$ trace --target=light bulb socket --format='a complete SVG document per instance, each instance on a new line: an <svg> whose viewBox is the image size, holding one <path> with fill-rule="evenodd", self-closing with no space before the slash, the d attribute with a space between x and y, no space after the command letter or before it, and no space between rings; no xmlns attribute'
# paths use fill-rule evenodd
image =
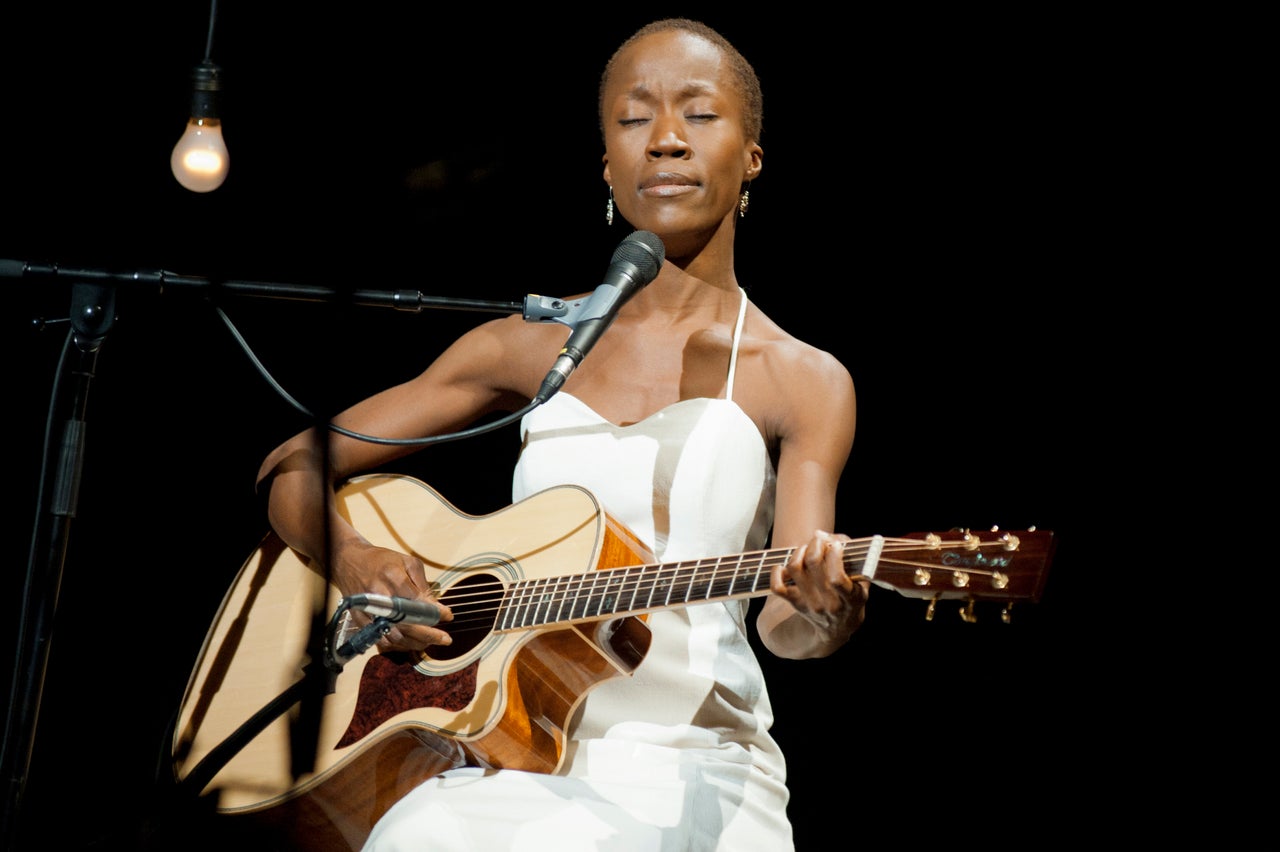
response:
<svg viewBox="0 0 1280 852"><path fill-rule="evenodd" d="M221 67L206 61L195 67L192 73L192 96L191 117L196 119L211 118L219 118L217 107L217 96L221 89Z"/></svg>

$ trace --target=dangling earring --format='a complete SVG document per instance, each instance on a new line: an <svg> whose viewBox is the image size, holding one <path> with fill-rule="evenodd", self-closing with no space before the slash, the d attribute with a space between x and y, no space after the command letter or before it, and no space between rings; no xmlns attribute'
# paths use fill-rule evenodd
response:
<svg viewBox="0 0 1280 852"><path fill-rule="evenodd" d="M745 217L749 203L749 190L744 189L740 196L738 207L740 218Z"/></svg>
<svg viewBox="0 0 1280 852"><path fill-rule="evenodd" d="M614 204L612 187L610 185L609 190L609 196L606 209L606 221L607 225L612 226L614 215Z"/></svg>

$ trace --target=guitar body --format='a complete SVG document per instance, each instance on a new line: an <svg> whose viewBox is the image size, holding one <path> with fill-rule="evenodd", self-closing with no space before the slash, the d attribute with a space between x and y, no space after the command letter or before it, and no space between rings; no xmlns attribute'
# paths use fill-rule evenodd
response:
<svg viewBox="0 0 1280 852"><path fill-rule="evenodd" d="M305 680L313 632L321 633L342 597L319 570L271 534L242 566L206 638L180 709L173 740L175 775L183 783L211 752L235 749L200 791L216 792L218 813L249 816L282 826L285 834L305 838L308 849L358 849L379 817L414 786L450 768L466 765L555 773L564 758L565 726L589 689L610 678L630 675L648 651L649 633L640 616L584 621L535 630L494 631L492 621L451 632L455 644L423 654L381 654L374 648L349 660L333 679ZM337 492L339 510L370 542L420 557L437 593L459 619L470 589L647 562L652 555L628 530L605 514L588 490L572 486L552 488L486 517L463 514L423 482L410 477L378 474L352 479ZM304 683L324 683L245 740L242 726L275 700Z"/></svg>

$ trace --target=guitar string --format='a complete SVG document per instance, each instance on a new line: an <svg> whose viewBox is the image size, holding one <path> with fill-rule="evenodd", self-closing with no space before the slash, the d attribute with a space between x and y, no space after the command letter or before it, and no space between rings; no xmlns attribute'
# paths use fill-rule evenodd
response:
<svg viewBox="0 0 1280 852"><path fill-rule="evenodd" d="M741 592L734 592L743 576L738 565L725 565L728 557L718 560L701 560L662 566L632 566L597 570L583 574L548 578L522 579L510 584L511 594L507 594L508 587L497 581L463 595L446 596L446 603L456 610L466 608L466 598L479 598L479 604L492 604L488 609L473 607L464 609L468 615L482 615L502 610L527 611L544 611L558 606L562 612L567 602L571 608L579 601L586 601L586 605L577 616L578 620L596 618L605 613L636 612L669 606L674 596L676 604L699 603L699 598L690 596L691 590L707 588L713 593L706 599L717 600L766 594L769 589L756 586ZM934 563L887 558L884 563L904 568L937 567ZM630 577L625 575L652 567L660 567L659 573ZM641 605L636 605L637 596L642 589L648 589L651 596ZM970 568L966 573L984 575L994 572ZM764 571L758 571L746 578L758 582ZM654 602L652 591L663 591L662 599ZM782 555L768 560L774 565L786 560ZM632 597L626 606L617 606L630 592ZM623 574L621 581L607 576L616 572ZM468 622L457 618L455 613L454 627ZM605 611L598 608L605 603L614 608ZM575 584L584 584L590 588L576 589ZM711 567L711 571L696 571L701 567ZM545 623L562 620L558 615ZM912 544L909 549L920 550L919 545Z"/></svg>
<svg viewBox="0 0 1280 852"><path fill-rule="evenodd" d="M542 578L522 578L506 584L499 580L467 586L466 592L444 593L443 600L454 611L454 620L445 624L452 629L464 629L472 624L492 622L490 616L505 609L522 614L513 621L524 622L533 614L534 623L519 623L515 626L530 626L576 620L594 620L604 616L655 609L679 605L767 594L769 589L758 585L766 570L789 560L794 548L671 563L605 568L579 574ZM914 539L887 539L883 553L924 552L933 550ZM871 550L863 539L846 543L844 557L846 564L855 562ZM933 562L881 557L882 563L902 568L938 568ZM998 546L1004 550L1004 541L979 542L977 548ZM689 597L694 588L708 590L704 598ZM983 569L966 568L967 573L982 575L994 573ZM749 572L743 575L743 561L752 562Z"/></svg>

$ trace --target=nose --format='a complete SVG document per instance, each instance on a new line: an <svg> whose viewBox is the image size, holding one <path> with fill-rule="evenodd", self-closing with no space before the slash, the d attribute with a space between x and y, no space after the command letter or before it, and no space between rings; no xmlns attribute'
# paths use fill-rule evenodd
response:
<svg viewBox="0 0 1280 852"><path fill-rule="evenodd" d="M657 158L664 157L671 157L682 158L688 155L689 149L688 143L683 139L682 124L677 118L668 116L657 119L653 123L653 130L649 148L650 157Z"/></svg>

